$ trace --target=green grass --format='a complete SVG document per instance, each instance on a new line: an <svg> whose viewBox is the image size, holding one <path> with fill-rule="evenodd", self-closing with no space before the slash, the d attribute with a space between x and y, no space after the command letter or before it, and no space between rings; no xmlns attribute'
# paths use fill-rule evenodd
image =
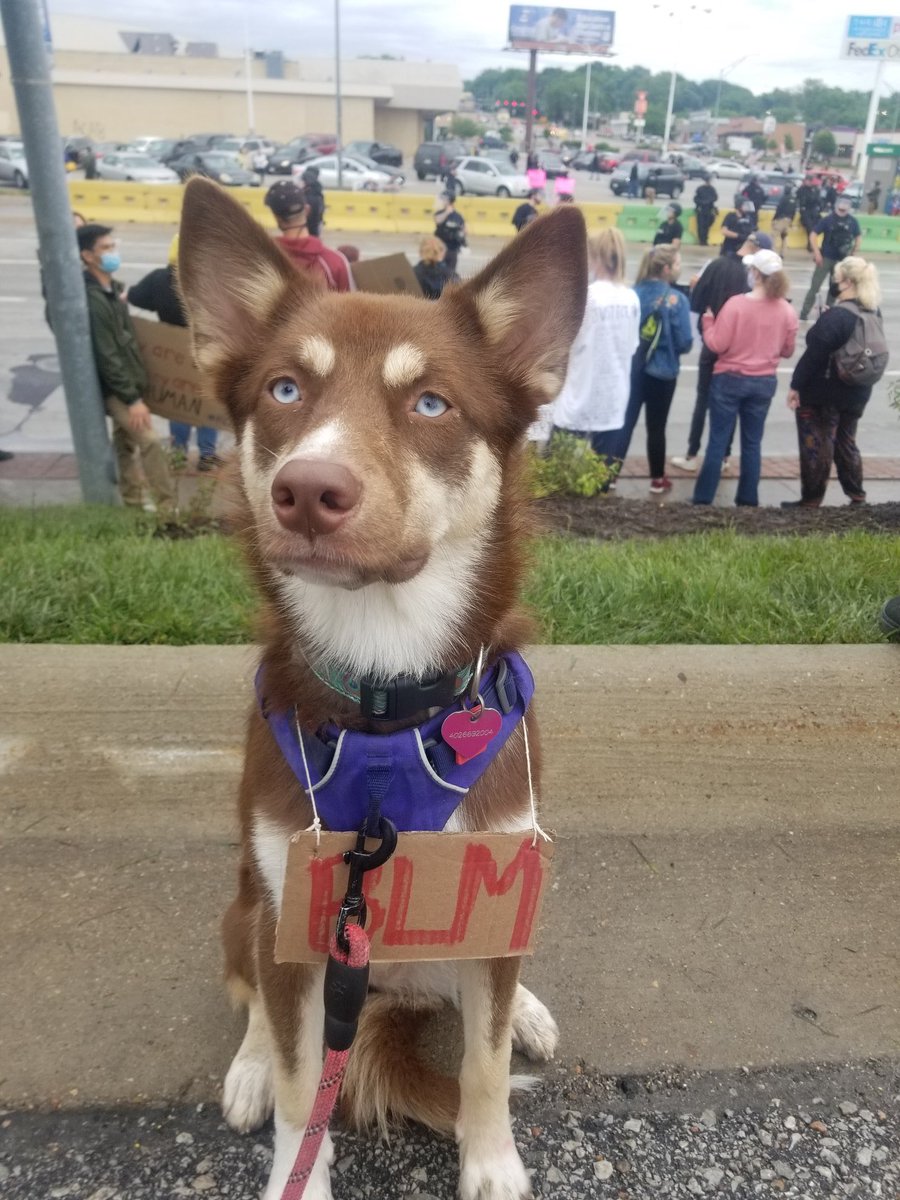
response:
<svg viewBox="0 0 900 1200"><path fill-rule="evenodd" d="M666 539L608 543L551 538L538 541L527 596L540 621L544 640L553 643L858 643L880 641L876 617L883 600L900 588L900 542L894 536L860 532L840 536L748 537L727 531ZM153 537L153 519L112 509L52 508L32 511L0 509L0 641L27 642L189 644L235 644L250 640L255 599L233 542L216 535L176 541Z"/></svg>

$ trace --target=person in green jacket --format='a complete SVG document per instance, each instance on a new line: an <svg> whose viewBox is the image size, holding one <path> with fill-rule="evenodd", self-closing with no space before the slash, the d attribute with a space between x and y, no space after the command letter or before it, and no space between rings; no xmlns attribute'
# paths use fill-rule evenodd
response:
<svg viewBox="0 0 900 1200"><path fill-rule="evenodd" d="M125 506L144 508L143 481L144 475L159 513L174 509L175 493L165 454L152 425L150 410L142 399L149 382L124 294L124 286L113 277L121 262L111 227L89 222L76 230L84 270L93 350L107 413L113 421L113 440L118 466L119 487ZM138 454L143 468L143 477L138 462Z"/></svg>

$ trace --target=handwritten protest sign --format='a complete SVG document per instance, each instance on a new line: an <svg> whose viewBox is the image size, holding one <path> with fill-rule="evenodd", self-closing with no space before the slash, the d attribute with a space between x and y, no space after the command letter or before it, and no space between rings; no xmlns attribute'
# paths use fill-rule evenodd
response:
<svg viewBox="0 0 900 1200"><path fill-rule="evenodd" d="M542 900L549 878L554 845L540 841L533 847L531 833L509 834L400 833L396 851L386 864L364 875L364 888L369 916L366 928L371 940L371 960L378 961L505 957L531 954ZM343 854L357 843L355 833L324 833L317 852L315 833L299 833L291 840L275 949L276 962L316 962L324 959L349 877Z"/></svg>
<svg viewBox="0 0 900 1200"><path fill-rule="evenodd" d="M226 409L204 393L201 374L193 363L190 336L186 328L133 316L140 352L149 377L149 385L144 399L151 411L163 417L193 425L228 429L232 426Z"/></svg>

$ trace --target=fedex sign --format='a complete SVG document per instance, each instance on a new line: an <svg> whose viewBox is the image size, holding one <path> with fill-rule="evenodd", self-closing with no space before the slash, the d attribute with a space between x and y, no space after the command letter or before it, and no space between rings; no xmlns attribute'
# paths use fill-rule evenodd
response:
<svg viewBox="0 0 900 1200"><path fill-rule="evenodd" d="M841 57L847 59L862 59L895 61L900 60L900 18L887 16L852 16L848 18L846 33L842 43Z"/></svg>

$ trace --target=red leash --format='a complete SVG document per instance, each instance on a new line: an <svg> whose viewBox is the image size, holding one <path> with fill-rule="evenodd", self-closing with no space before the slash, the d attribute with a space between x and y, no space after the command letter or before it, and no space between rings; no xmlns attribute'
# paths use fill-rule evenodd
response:
<svg viewBox="0 0 900 1200"><path fill-rule="evenodd" d="M361 925L347 924L343 932L350 947L347 953L340 949L336 936L332 936L325 985L326 1007L326 1039L330 1048L334 1042L346 1041L346 1049L328 1049L313 1108L293 1167L280 1200L302 1200L338 1097L359 1012L366 993L368 977L369 940ZM331 1016L346 1028L352 1022L349 1038L329 1036L328 1023ZM359 1004L354 1018L351 1012L358 998Z"/></svg>

